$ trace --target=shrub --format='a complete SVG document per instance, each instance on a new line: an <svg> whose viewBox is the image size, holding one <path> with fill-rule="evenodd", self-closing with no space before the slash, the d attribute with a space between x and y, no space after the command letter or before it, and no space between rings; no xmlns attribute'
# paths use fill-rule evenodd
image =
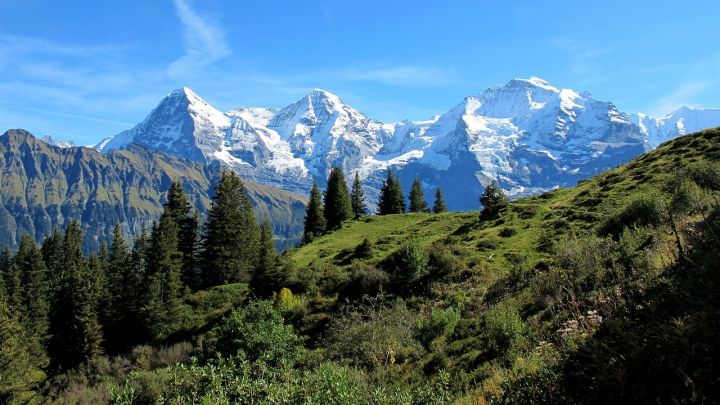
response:
<svg viewBox="0 0 720 405"><path fill-rule="evenodd" d="M430 252L428 262L430 276L434 280L443 280L452 275L462 273L466 268L465 264L455 256L445 251L438 247Z"/></svg>
<svg viewBox="0 0 720 405"><path fill-rule="evenodd" d="M393 276L393 284L399 289L407 290L408 286L411 291L419 288L429 272L429 268L428 263L429 259L425 250L417 239L410 239L391 255L383 267L388 268Z"/></svg>
<svg viewBox="0 0 720 405"><path fill-rule="evenodd" d="M501 351L505 351L522 335L524 328L524 324L516 307L511 304L503 302L497 305L484 314L484 318L488 339Z"/></svg>
<svg viewBox="0 0 720 405"><path fill-rule="evenodd" d="M599 231L599 235L610 235L617 237L620 235L625 227L640 226L648 226L655 227L659 226L664 222L666 210L664 202L660 196L653 194L643 195L636 198L605 220L600 226Z"/></svg>
<svg viewBox="0 0 720 405"><path fill-rule="evenodd" d="M374 296L382 292L387 286L389 282L389 278L388 274L372 265L366 265L359 262L353 262L350 276L350 280L346 289L345 295L354 298L359 298L365 295Z"/></svg>
<svg viewBox="0 0 720 405"><path fill-rule="evenodd" d="M696 163L688 166L686 169L688 176L696 183L703 188L716 191L720 191L720 165L713 163Z"/></svg>
<svg viewBox="0 0 720 405"><path fill-rule="evenodd" d="M292 326L286 325L279 310L274 307L272 301L263 300L251 302L245 306L235 310L213 331L216 339L215 350L226 356L235 356L241 353L251 361L261 360L272 365L295 363L303 353L303 338L295 334Z"/></svg>
<svg viewBox="0 0 720 405"><path fill-rule="evenodd" d="M453 332L460 318L460 314L458 310L454 308L440 309L433 308L428 318L418 322L417 333L418 340L424 345L426 349L430 349L432 342L439 338L450 336Z"/></svg>
<svg viewBox="0 0 720 405"><path fill-rule="evenodd" d="M670 208L674 213L681 214L693 214L698 212L705 206L706 196L704 192L697 183L687 178L680 178L670 182L667 189L672 190L672 196L670 204Z"/></svg>
<svg viewBox="0 0 720 405"><path fill-rule="evenodd" d="M479 200L483 208L481 218L493 218L503 209L507 207L508 201L507 197L503 191L495 181L487 185Z"/></svg>
<svg viewBox="0 0 720 405"><path fill-rule="evenodd" d="M371 258L373 251L372 252L373 247L372 244L368 238L365 238L355 249L354 253L354 257L364 259Z"/></svg>
<svg viewBox="0 0 720 405"><path fill-rule="evenodd" d="M513 229L515 228L508 227L504 227L498 232L499 236L507 238L517 234L517 230Z"/></svg>

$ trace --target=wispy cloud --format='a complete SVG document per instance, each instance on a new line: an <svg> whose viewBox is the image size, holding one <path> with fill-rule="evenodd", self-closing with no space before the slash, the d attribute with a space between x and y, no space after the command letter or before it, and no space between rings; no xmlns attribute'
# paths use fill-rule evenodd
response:
<svg viewBox="0 0 720 405"><path fill-rule="evenodd" d="M231 54L231 50L225 41L223 30L218 26L214 25L207 19L200 16L191 6L188 0L174 0L176 11L183 25L184 33L185 54L169 65L166 72L171 78L180 79L198 71Z"/></svg>

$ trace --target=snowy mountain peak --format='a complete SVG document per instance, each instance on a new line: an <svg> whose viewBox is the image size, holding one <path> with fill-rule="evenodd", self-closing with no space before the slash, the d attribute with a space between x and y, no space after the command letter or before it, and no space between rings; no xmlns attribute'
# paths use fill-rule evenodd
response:
<svg viewBox="0 0 720 405"><path fill-rule="evenodd" d="M45 143L54 146L62 148L67 148L75 146L73 142L72 141L60 140L55 138L50 134L46 134L40 139Z"/></svg>

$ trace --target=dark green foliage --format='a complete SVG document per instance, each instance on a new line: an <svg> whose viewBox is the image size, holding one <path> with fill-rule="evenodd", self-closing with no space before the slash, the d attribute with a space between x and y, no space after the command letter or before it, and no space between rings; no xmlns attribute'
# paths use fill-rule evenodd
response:
<svg viewBox="0 0 720 405"><path fill-rule="evenodd" d="M313 183L309 201L307 207L305 219L305 224L303 236L303 243L308 243L325 232L326 224L323 204L320 191L316 183Z"/></svg>
<svg viewBox="0 0 720 405"><path fill-rule="evenodd" d="M215 190L212 206L208 214L206 223L201 256L204 284L208 286L239 282L249 282L257 260L258 244L258 226L254 212L245 193L244 184L234 172L224 171L221 179Z"/></svg>
<svg viewBox="0 0 720 405"><path fill-rule="evenodd" d="M272 301L254 301L232 312L214 332L216 338L215 349L224 356L239 356L254 362L260 360L265 363L273 365L287 364L291 365L301 358L304 351L302 337L296 335L292 327L285 324L282 315L273 305Z"/></svg>
<svg viewBox="0 0 720 405"><path fill-rule="evenodd" d="M421 320L418 324L416 335L418 339L427 349L431 349L431 344L436 340L440 338L446 338L452 334L460 318L460 314L458 310L454 308L441 309L433 308L430 314L427 318Z"/></svg>
<svg viewBox="0 0 720 405"><path fill-rule="evenodd" d="M178 226L171 216L170 212L166 210L161 217L158 223L154 225L150 239L150 248L148 252L145 282L145 293L141 310L147 331L151 337L156 340L166 337L169 331L173 330L179 320L182 310L182 298L184 291L181 280L183 261L183 256L179 249Z"/></svg>
<svg viewBox="0 0 720 405"><path fill-rule="evenodd" d="M720 164L705 162L703 163L695 163L687 166L685 170L689 178L703 188L715 191L720 191Z"/></svg>
<svg viewBox="0 0 720 405"><path fill-rule="evenodd" d="M255 295L259 297L268 297L282 288L284 281L283 274L277 263L277 255L273 241L272 227L268 221L264 221L260 228L260 235L258 260L251 283L251 287Z"/></svg>
<svg viewBox="0 0 720 405"><path fill-rule="evenodd" d="M428 265L429 259L428 254L417 239L411 239L405 243L387 259L383 266L392 276L393 285L398 292L405 294L421 292L426 286L427 278L430 269Z"/></svg>
<svg viewBox="0 0 720 405"><path fill-rule="evenodd" d="M380 190L379 207L378 215L399 214L404 213L406 206L401 185L398 179L393 175L392 171L388 168L386 180L383 181L383 185Z"/></svg>
<svg viewBox="0 0 720 405"><path fill-rule="evenodd" d="M441 189L438 187L435 194L435 199L432 211L437 214L438 213L440 213L447 212L447 208L444 200L443 197Z"/></svg>
<svg viewBox="0 0 720 405"><path fill-rule="evenodd" d="M409 212L428 212L427 204L425 200L421 182L418 178L415 178L411 187L411 190L409 194L409 200L410 204L409 208Z"/></svg>
<svg viewBox="0 0 720 405"><path fill-rule="evenodd" d="M366 209L365 196L358 172L356 172L352 186L351 195L351 202L353 214L357 218L365 214L366 214Z"/></svg>
<svg viewBox="0 0 720 405"><path fill-rule="evenodd" d="M508 205L508 200L504 192L495 181L487 185L479 200L482 207L482 217L487 218L493 218L498 215L498 213Z"/></svg>
<svg viewBox="0 0 720 405"><path fill-rule="evenodd" d="M64 272L64 268L63 261L64 257L63 236L61 232L57 229L54 229L51 235L47 236L44 240L41 249L44 261L48 274L48 280L50 289L53 291L57 288Z"/></svg>
<svg viewBox="0 0 720 405"><path fill-rule="evenodd" d="M37 361L32 358L25 339L26 334L14 312L8 305L5 299L0 296L0 403L7 404L22 404L27 403L34 397L34 393L44 378L44 374L37 365Z"/></svg>
<svg viewBox="0 0 720 405"><path fill-rule="evenodd" d="M43 368L49 363L45 347L47 342L49 329L49 313L50 309L49 294L50 293L46 268L40 251L37 247L35 241L29 235L25 235L21 239L18 251L13 260L13 269L20 276L21 306L15 309L21 315L20 320L26 332L27 346L33 362L36 367Z"/></svg>
<svg viewBox="0 0 720 405"><path fill-rule="evenodd" d="M341 227L344 221L351 218L353 214L353 208L344 175L343 170L339 167L335 167L331 169L327 184L327 189L324 196L324 214L326 222L326 226L327 230L333 230Z"/></svg>
<svg viewBox="0 0 720 405"><path fill-rule="evenodd" d="M504 227L499 231L498 235L502 237L510 237L516 234L517 234L517 230L513 228L509 227Z"/></svg>
<svg viewBox="0 0 720 405"><path fill-rule="evenodd" d="M183 190L182 185L178 182L172 182L167 194L167 201L164 205L164 210L176 224L178 228L178 248L182 255L182 282L186 285L196 289L199 285L197 266L197 250L199 218L193 207L188 200Z"/></svg>
<svg viewBox="0 0 720 405"><path fill-rule="evenodd" d="M654 194L647 195L641 195L631 201L621 209L607 218L601 226L598 231L600 235L612 235L616 237L620 235L625 227L635 227L646 226L656 227L663 224L667 216L667 208L662 198Z"/></svg>
<svg viewBox="0 0 720 405"><path fill-rule="evenodd" d="M366 259L372 257L373 250L373 246L369 239L366 238L355 248L354 257L362 259Z"/></svg>
<svg viewBox="0 0 720 405"><path fill-rule="evenodd" d="M63 244L64 250L63 266L65 270L63 274L57 291L51 319L51 333L50 350L52 365L55 370L62 370L71 369L96 357L101 353L102 332L99 318L97 297L101 294L93 288L96 287L87 262L82 253L82 233L78 222L71 222L67 228Z"/></svg>
<svg viewBox="0 0 720 405"><path fill-rule="evenodd" d="M363 264L363 262L355 261L352 266L348 284L344 295L348 297L357 299L366 296L376 296L386 290L389 283L389 276L386 272L372 265Z"/></svg>

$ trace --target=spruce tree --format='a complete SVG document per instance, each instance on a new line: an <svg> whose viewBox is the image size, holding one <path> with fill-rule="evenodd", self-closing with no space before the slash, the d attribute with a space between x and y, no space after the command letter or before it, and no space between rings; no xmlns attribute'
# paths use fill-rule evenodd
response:
<svg viewBox="0 0 720 405"><path fill-rule="evenodd" d="M447 208L443 198L442 192L439 186L436 190L435 197L435 201L433 207L433 213L440 213L447 212Z"/></svg>
<svg viewBox="0 0 720 405"><path fill-rule="evenodd" d="M354 179L352 186L351 195L351 199L352 211L356 219L366 213L365 201L365 197L364 193L358 172L356 171Z"/></svg>
<svg viewBox="0 0 720 405"><path fill-rule="evenodd" d="M379 215L397 214L401 214L405 212L405 207L406 207L401 185L392 173L392 172L388 167L387 176L380 191L379 208Z"/></svg>
<svg viewBox="0 0 720 405"><path fill-rule="evenodd" d="M7 404L15 404L30 403L34 396L34 392L45 377L44 373L37 366L27 346L23 329L15 313L9 306L4 298L0 296L0 403Z"/></svg>
<svg viewBox="0 0 720 405"><path fill-rule="evenodd" d="M331 169L328 181L327 189L325 193L324 204L324 213L326 221L326 229L330 230L339 229L344 221L351 218L353 214L353 209L342 169L338 166Z"/></svg>
<svg viewBox="0 0 720 405"><path fill-rule="evenodd" d="M0 297L7 297L7 281L12 271L12 260L13 258L12 253L9 247L5 247L0 254Z"/></svg>
<svg viewBox="0 0 720 405"><path fill-rule="evenodd" d="M26 343L33 362L37 367L44 368L49 363L45 347L48 338L50 305L49 298L49 289L46 270L42 255L33 238L28 235L22 235L18 250L13 261L13 266L20 279L21 300L21 308L18 308L21 323L24 327L26 334Z"/></svg>
<svg viewBox="0 0 720 405"><path fill-rule="evenodd" d="M178 235L178 225L173 219L170 212L166 209L158 222L153 228L151 235L147 261L147 271L145 283L147 287L142 312L147 331L152 339L157 340L163 338L176 327L182 312L182 301L183 289L181 280L182 264L182 254L178 249L179 244Z"/></svg>
<svg viewBox="0 0 720 405"><path fill-rule="evenodd" d="M178 227L178 248L182 254L182 280L184 284L193 288L199 287L197 277L197 246L199 218L193 207L190 203L180 183L174 181L171 185L164 208Z"/></svg>
<svg viewBox="0 0 720 405"><path fill-rule="evenodd" d="M497 215L501 209L505 208L508 204L508 199L503 191L495 181L494 181L487 185L479 200L483 208L481 216L485 218L491 218Z"/></svg>
<svg viewBox="0 0 720 405"><path fill-rule="evenodd" d="M48 273L49 286L52 291L56 290L65 270L63 263L64 256L63 239L63 235L57 227L52 233L52 234L44 239L41 249L43 257Z"/></svg>
<svg viewBox="0 0 720 405"><path fill-rule="evenodd" d="M277 262L277 254L274 246L272 228L269 221L265 220L260 228L260 236L258 261L251 284L252 289L256 296L261 297L267 297L282 287L283 282Z"/></svg>
<svg viewBox="0 0 720 405"><path fill-rule="evenodd" d="M65 270L64 277L60 280L51 319L51 333L50 348L51 360L55 370L66 370L74 368L101 354L102 331L99 319L97 298L99 294L95 289L95 281L90 273L87 262L82 252L82 233L78 221L73 221L68 226L63 243L64 252L63 259Z"/></svg>
<svg viewBox="0 0 720 405"><path fill-rule="evenodd" d="M122 235L120 225L116 224L113 231L113 238L109 250L107 264L106 280L108 295L108 307L106 327L107 347L112 351L118 351L125 348L134 332L134 324L130 322L137 307L136 292L140 284L134 280L133 265L130 249Z"/></svg>
<svg viewBox="0 0 720 405"><path fill-rule="evenodd" d="M410 205L409 210L411 212L428 212L427 205L424 196L424 194L420 180L416 177L413 182L409 196Z"/></svg>
<svg viewBox="0 0 720 405"><path fill-rule="evenodd" d="M313 183L309 201L306 210L303 238L302 243L309 243L315 238L323 234L325 230L326 226L324 213L324 209L319 188L318 188L317 183Z"/></svg>
<svg viewBox="0 0 720 405"><path fill-rule="evenodd" d="M215 190L215 194L205 227L202 254L203 278L208 286L231 283L250 281L257 260L258 244L258 225L254 211L245 192L245 188L240 178L233 172L224 171L221 179Z"/></svg>

